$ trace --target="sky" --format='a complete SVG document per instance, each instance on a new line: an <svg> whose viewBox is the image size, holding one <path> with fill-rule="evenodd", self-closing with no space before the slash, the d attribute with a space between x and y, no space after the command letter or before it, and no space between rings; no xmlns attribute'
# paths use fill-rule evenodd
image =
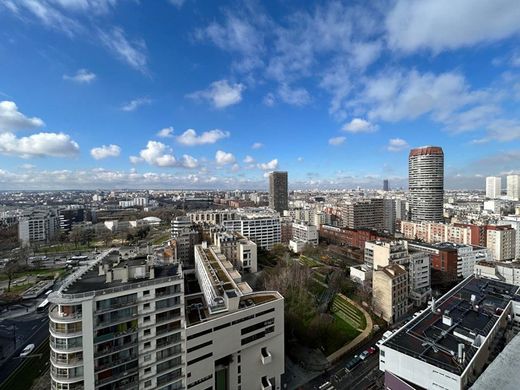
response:
<svg viewBox="0 0 520 390"><path fill-rule="evenodd" d="M407 187L407 155L411 147L436 144L444 149L446 189L483 189L485 177L520 171L520 4L519 0L321 1L282 0L278 1L130 0L0 0L0 189L90 189L135 188L194 189L267 189L266 174L273 170L288 170L291 189L381 188L383 179L389 179L391 188Z"/></svg>

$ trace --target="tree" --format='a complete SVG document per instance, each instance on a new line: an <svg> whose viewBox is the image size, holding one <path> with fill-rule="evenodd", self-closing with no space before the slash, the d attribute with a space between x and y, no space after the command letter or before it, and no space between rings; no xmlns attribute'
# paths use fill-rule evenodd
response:
<svg viewBox="0 0 520 390"><path fill-rule="evenodd" d="M74 244L75 248L78 248L78 246L82 239L82 231L80 227L75 227L70 231L69 236L69 241Z"/></svg>
<svg viewBox="0 0 520 390"><path fill-rule="evenodd" d="M20 270L20 265L17 260L18 259L10 259L5 265L2 271L3 274L7 276L8 281L8 285L7 292L10 292L12 282L16 276L16 275Z"/></svg>

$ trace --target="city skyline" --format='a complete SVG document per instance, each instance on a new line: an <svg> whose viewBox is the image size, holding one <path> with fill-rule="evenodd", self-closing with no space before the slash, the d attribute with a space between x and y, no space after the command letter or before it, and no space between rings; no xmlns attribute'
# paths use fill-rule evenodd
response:
<svg viewBox="0 0 520 390"><path fill-rule="evenodd" d="M300 2L276 4L226 2L218 4L177 0L142 3L110 1L0 1L0 70L0 185L3 190L148 188L197 189L268 189L268 171L289 171L291 189L380 188L385 178L393 189L407 188L407 160L410 149L426 145L439 145L445 152L445 189L485 189L485 177L518 173L520 126L517 104L520 94L520 54L515 44L520 30L520 4L505 0L488 5L462 1L456 6L446 1L355 3L328 2L318 5Z"/></svg>

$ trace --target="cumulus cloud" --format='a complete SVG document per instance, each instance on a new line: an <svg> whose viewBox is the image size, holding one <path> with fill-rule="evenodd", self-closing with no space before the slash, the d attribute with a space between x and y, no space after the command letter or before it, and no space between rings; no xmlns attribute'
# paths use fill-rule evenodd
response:
<svg viewBox="0 0 520 390"><path fill-rule="evenodd" d="M388 14L386 21L388 40L390 47L408 52L420 49L426 49L438 52L448 49L455 49L480 43L492 42L518 34L520 30L520 3L515 0L478 1L470 0L461 0L454 2L450 0L425 0L421 1L399 0Z"/></svg>
<svg viewBox="0 0 520 390"><path fill-rule="evenodd" d="M410 148L409 144L403 139L399 138L392 138L394 139L390 139L387 147L388 151L395 152L399 152Z"/></svg>
<svg viewBox="0 0 520 390"><path fill-rule="evenodd" d="M18 156L22 158L39 157L73 157L79 154L79 145L71 139L69 135L61 133L47 133L43 132L24 137L19 138L9 131L5 133L0 133L0 153L2 154Z"/></svg>
<svg viewBox="0 0 520 390"><path fill-rule="evenodd" d="M343 131L354 133L364 133L373 132L377 130L377 126L373 124L368 121L361 118L354 118L349 122L345 124L342 128Z"/></svg>
<svg viewBox="0 0 520 390"><path fill-rule="evenodd" d="M122 28L115 27L108 31L99 30L98 35L102 43L110 52L133 68L145 74L148 72L147 67L146 43L141 39L129 40L126 36L126 34Z"/></svg>
<svg viewBox="0 0 520 390"><path fill-rule="evenodd" d="M251 148L254 149L259 149L263 147L264 146L263 143L259 142L256 142L252 144Z"/></svg>
<svg viewBox="0 0 520 390"><path fill-rule="evenodd" d="M121 106L121 110L128 112L134 111L135 110L142 106L151 104L151 99L147 97L141 97L132 100L126 103L125 103Z"/></svg>
<svg viewBox="0 0 520 390"><path fill-rule="evenodd" d="M146 148L141 150L139 154L140 160L131 157L131 162L135 163L140 161L144 161L150 165L161 167L172 167L176 165L178 160L173 156L171 148L163 143L156 141L149 140L147 144Z"/></svg>
<svg viewBox="0 0 520 390"><path fill-rule="evenodd" d="M276 103L276 98L274 94L270 92L271 93L266 94L263 99L263 104L267 106L268 107L273 107Z"/></svg>
<svg viewBox="0 0 520 390"><path fill-rule="evenodd" d="M346 137L342 136L337 136L339 137L334 137L329 139L328 142L330 145L337 146L342 144L346 141Z"/></svg>
<svg viewBox="0 0 520 390"><path fill-rule="evenodd" d="M35 129L44 125L44 123L42 119L35 117L28 117L21 113L18 109L17 105L12 101L0 101L0 133L5 132L12 132L22 130L26 130Z"/></svg>
<svg viewBox="0 0 520 390"><path fill-rule="evenodd" d="M238 83L234 83L230 84L227 80L219 80L210 84L210 85L206 90L197 91L187 95L187 97L192 99L209 101L215 108L220 109L239 103L242 99L242 93L245 89L245 85Z"/></svg>
<svg viewBox="0 0 520 390"><path fill-rule="evenodd" d="M184 154L181 161L181 165L186 168L191 169L197 168L199 164L197 159L189 155L185 154Z"/></svg>
<svg viewBox="0 0 520 390"><path fill-rule="evenodd" d="M236 159L232 153L228 153L221 150L218 150L215 155L215 161L218 165L222 166L227 164L231 164L235 163Z"/></svg>
<svg viewBox="0 0 520 390"><path fill-rule="evenodd" d="M157 132L157 136L161 138L172 138L173 136L174 129L170 126L171 127L164 128Z"/></svg>
<svg viewBox="0 0 520 390"><path fill-rule="evenodd" d="M110 157L118 157L121 152L121 148L117 145L111 144L109 145L105 145L98 147L93 148L90 152L92 157L97 160L104 159Z"/></svg>
<svg viewBox="0 0 520 390"><path fill-rule="evenodd" d="M88 84L92 82L96 79L96 75L92 72L91 72L86 69L80 69L73 75L63 75L63 79L68 81L72 81L77 83L80 84Z"/></svg>
<svg viewBox="0 0 520 390"><path fill-rule="evenodd" d="M222 139L227 138L231 135L229 132L216 129L204 132L198 136L194 129L187 129L184 133L177 137L177 141L182 144L188 146L200 145L207 144L213 144Z"/></svg>
<svg viewBox="0 0 520 390"><path fill-rule="evenodd" d="M248 155L245 155L247 156L243 159L243 162L247 164L251 164L255 162L255 160L252 156Z"/></svg>
<svg viewBox="0 0 520 390"><path fill-rule="evenodd" d="M278 159L274 159L270 161L265 163L260 163L256 166L260 169L266 171L270 171L275 170L277 169L279 164Z"/></svg>

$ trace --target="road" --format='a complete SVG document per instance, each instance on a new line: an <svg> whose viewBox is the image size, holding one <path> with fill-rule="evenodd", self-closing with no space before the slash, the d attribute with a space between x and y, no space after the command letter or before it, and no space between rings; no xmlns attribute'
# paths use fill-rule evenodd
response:
<svg viewBox="0 0 520 390"><path fill-rule="evenodd" d="M374 385L376 379L383 375L383 372L379 371L379 351L367 358L352 369L350 373L345 372L345 366L353 357L376 343L381 336L382 330L374 335L368 340L363 343L354 350L347 354L324 373L306 384L302 388L307 390L316 389L322 384L328 381L334 385L336 389L367 389Z"/></svg>
<svg viewBox="0 0 520 390"><path fill-rule="evenodd" d="M0 361L0 384L4 382L9 376L24 361L19 356L22 349L29 344L34 344L36 348L46 340L49 335L48 324L48 317L46 313L40 314L35 313L24 316L29 318L25 318L19 317L15 319L8 319L3 321L2 324L7 329L3 330L11 329L13 324L16 326L16 340L17 338L16 349L6 359ZM8 342L12 343L12 338L8 338Z"/></svg>

